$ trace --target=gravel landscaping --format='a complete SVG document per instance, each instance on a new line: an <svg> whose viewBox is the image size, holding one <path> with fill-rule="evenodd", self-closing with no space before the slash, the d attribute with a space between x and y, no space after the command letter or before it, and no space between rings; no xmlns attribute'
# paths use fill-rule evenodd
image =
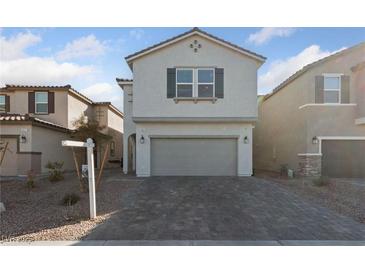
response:
<svg viewBox="0 0 365 274"><path fill-rule="evenodd" d="M264 172L266 173L260 173L255 176L264 178L269 180L309 201L331 209L343 215L350 217L359 222L365 223L365 179L349 179L329 178L329 185L320 186L316 186L313 181L313 179L305 178L295 178L291 179L283 177L276 173Z"/></svg>
<svg viewBox="0 0 365 274"><path fill-rule="evenodd" d="M79 189L78 181L75 174L65 174L65 180L51 183L47 179L37 180L33 189L28 189L25 182L17 181L2 181L0 184L0 199L5 205L6 211L1 213L0 222L0 240L5 241L60 240L79 240L95 227L97 224L102 223L121 208L119 196L135 184L136 180L126 180L121 183L121 170L105 170L104 179L96 195L97 201L97 218L92 221L88 219L89 215L89 204L88 193L81 193ZM68 206L62 205L62 198L68 193L74 193L80 196L80 200L74 206Z"/></svg>

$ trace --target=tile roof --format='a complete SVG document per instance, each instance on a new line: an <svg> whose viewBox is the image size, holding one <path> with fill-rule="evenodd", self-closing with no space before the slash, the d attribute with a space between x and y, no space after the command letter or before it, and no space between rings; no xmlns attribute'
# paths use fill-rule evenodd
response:
<svg viewBox="0 0 365 274"><path fill-rule="evenodd" d="M3 87L2 90L11 89L16 89L18 88L23 89L21 88L28 89L57 89L66 90L74 94L80 98L81 98L89 103L94 105L97 104L107 104L111 105L114 109L122 115L124 114L110 102L95 102L86 96L74 89L73 89L71 85L57 86L50 86L30 85L17 85L11 84L13 85L6 84L4 89Z"/></svg>
<svg viewBox="0 0 365 274"><path fill-rule="evenodd" d="M48 86L32 85L19 85L9 84L5 84L6 88L29 88L33 89L40 88L44 88L61 89L67 89L71 88L71 85L55 86Z"/></svg>
<svg viewBox="0 0 365 274"><path fill-rule="evenodd" d="M263 56L251 51L237 45L215 36L202 30L199 28L195 27L190 30L179 35L173 37L151 46L144 49L136 52L125 57L126 60L130 59L139 55L143 53L154 49L158 47L173 41L176 39L195 32L200 33L230 46L237 49L237 50L245 52L256 57L260 59L266 60L266 57Z"/></svg>
<svg viewBox="0 0 365 274"><path fill-rule="evenodd" d="M119 82L133 82L133 79L120 78L116 78L116 81Z"/></svg>
<svg viewBox="0 0 365 274"><path fill-rule="evenodd" d="M69 129L60 125L50 122L34 117L31 116L27 114L21 114L1 113L0 116L0 123L3 122L20 122L27 121L45 125L55 128L64 130L69 131Z"/></svg>

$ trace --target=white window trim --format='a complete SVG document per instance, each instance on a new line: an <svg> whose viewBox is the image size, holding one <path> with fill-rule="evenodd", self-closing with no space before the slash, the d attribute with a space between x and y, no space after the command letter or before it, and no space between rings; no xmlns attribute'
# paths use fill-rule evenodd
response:
<svg viewBox="0 0 365 274"><path fill-rule="evenodd" d="M176 68L175 89L175 98L179 99L180 98L189 98L198 99L211 98L215 98L215 68L213 67L178 67ZM213 82L203 83L199 83L198 78L198 74L199 70L209 70L213 71ZM178 83L177 79L178 71L180 70L191 70L192 72L192 82L186 83ZM198 94L198 89L199 85L212 85L213 87L213 96L211 97L199 97ZM178 94L178 85L185 85L192 85L192 97L179 97Z"/></svg>
<svg viewBox="0 0 365 274"><path fill-rule="evenodd" d="M318 145L319 150L318 154L322 154L322 141L325 140L344 140L361 141L365 141L365 137L361 136L317 136L317 137L319 141L319 147Z"/></svg>
<svg viewBox="0 0 365 274"><path fill-rule="evenodd" d="M178 85L192 85L192 97L185 97L188 98L194 98L194 82L195 82L194 68L176 68L175 83L175 98L182 98L178 96ZM178 83L178 71L184 71L182 70L187 70L192 71L192 82L186 83Z"/></svg>
<svg viewBox="0 0 365 274"><path fill-rule="evenodd" d="M341 76L344 74L334 73L326 73L322 74L325 80L326 77L330 78L338 78L339 80L339 88L337 89L326 89L324 85L323 88L323 92L325 93L327 91L332 92L337 91L338 93L338 102L336 103L330 102L332 103L327 102L329 103L324 102L324 104L341 104L342 99L341 96Z"/></svg>
<svg viewBox="0 0 365 274"><path fill-rule="evenodd" d="M199 85L212 85L213 87L213 96L211 97L215 97L215 69L213 68L197 68L196 71L197 86L196 87L196 97L201 98L206 98L204 97L199 97L198 95ZM213 73L213 82L210 82L204 83L205 82L199 83L199 79L198 74L199 76L199 70L211 70Z"/></svg>
<svg viewBox="0 0 365 274"><path fill-rule="evenodd" d="M43 92L45 91L38 91L40 92L35 92L34 99L35 107L34 112L35 110L35 114L46 114L50 113L48 111L48 106L49 102L48 93L47 91ZM36 97L37 99L37 93L46 93L47 95L47 102L37 102ZM37 111L37 104L47 104L47 111L45 112L41 112Z"/></svg>

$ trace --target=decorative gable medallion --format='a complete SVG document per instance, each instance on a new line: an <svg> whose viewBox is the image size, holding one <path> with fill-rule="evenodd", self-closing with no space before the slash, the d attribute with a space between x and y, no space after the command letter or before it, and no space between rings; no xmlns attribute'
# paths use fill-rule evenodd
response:
<svg viewBox="0 0 365 274"><path fill-rule="evenodd" d="M199 40L194 40L193 43L190 44L190 49L191 47L196 54L198 51L198 49L202 48L202 45L197 41Z"/></svg>

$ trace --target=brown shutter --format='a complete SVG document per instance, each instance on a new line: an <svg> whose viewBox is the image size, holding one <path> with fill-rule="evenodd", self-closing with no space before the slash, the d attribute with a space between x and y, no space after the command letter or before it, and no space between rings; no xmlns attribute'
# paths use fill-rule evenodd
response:
<svg viewBox="0 0 365 274"><path fill-rule="evenodd" d="M35 93L33 92L29 92L28 95L28 112L31 113L35 113Z"/></svg>
<svg viewBox="0 0 365 274"><path fill-rule="evenodd" d="M48 92L48 113L55 113L55 105L54 92Z"/></svg>
<svg viewBox="0 0 365 274"><path fill-rule="evenodd" d="M176 69L174 68L167 68L167 98L172 98L176 97Z"/></svg>
<svg viewBox="0 0 365 274"><path fill-rule="evenodd" d="M324 76L316 76L315 79L315 103L319 104L324 103Z"/></svg>
<svg viewBox="0 0 365 274"><path fill-rule="evenodd" d="M350 103L350 77L347 75L342 75L341 78L341 101L340 103L346 104Z"/></svg>
<svg viewBox="0 0 365 274"><path fill-rule="evenodd" d="M215 71L215 97L220 98L224 98L224 69L222 68L216 68Z"/></svg>
<svg viewBox="0 0 365 274"><path fill-rule="evenodd" d="M5 98L5 112L10 112L10 96L6 95Z"/></svg>

